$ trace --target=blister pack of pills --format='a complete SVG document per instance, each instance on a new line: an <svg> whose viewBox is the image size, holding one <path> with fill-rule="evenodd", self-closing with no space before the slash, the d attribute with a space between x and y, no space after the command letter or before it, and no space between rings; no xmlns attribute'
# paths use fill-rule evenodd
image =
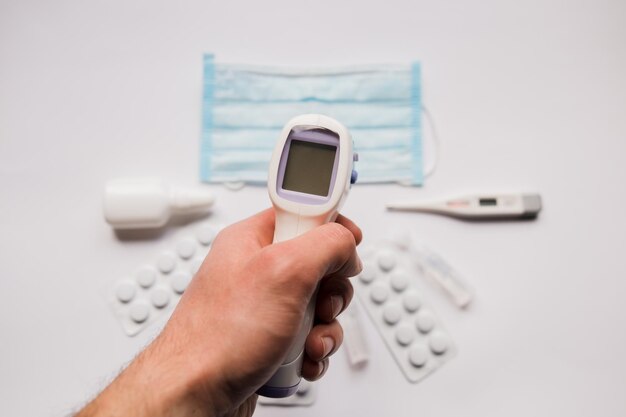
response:
<svg viewBox="0 0 626 417"><path fill-rule="evenodd" d="M409 381L418 382L452 358L455 353L455 347L449 335L444 329L432 309L425 304L417 282L417 270L410 258L410 252L404 248L391 242L382 242L360 252L365 268L353 283L361 302L401 370Z"/></svg>
<svg viewBox="0 0 626 417"><path fill-rule="evenodd" d="M298 388L295 394L284 398L272 398L259 396L258 403L265 406L311 406L315 401L317 394L315 385L309 381L302 379Z"/></svg>
<svg viewBox="0 0 626 417"><path fill-rule="evenodd" d="M157 254L153 260L141 265L134 271L126 277L119 280L107 292L107 300L127 335L132 336L137 334L160 316L169 313L177 303L193 276L199 268L209 250L210 246L221 227L205 223L183 233L180 237L176 239L171 250L165 250Z"/></svg>

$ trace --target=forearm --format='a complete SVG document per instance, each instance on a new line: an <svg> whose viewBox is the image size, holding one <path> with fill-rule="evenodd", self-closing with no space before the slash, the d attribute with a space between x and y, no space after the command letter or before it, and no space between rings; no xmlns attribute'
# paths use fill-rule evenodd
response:
<svg viewBox="0 0 626 417"><path fill-rule="evenodd" d="M77 417L123 416L151 417L200 416L215 417L219 415L213 398L218 398L210 381L206 381L202 384L197 383L198 378L189 367L189 358L171 351L175 343L163 341L164 333L142 352L105 390L79 413Z"/></svg>

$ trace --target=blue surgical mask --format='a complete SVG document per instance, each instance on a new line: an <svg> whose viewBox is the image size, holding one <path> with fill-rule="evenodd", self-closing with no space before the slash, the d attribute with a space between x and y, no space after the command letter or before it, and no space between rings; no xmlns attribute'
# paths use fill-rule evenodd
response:
<svg viewBox="0 0 626 417"><path fill-rule="evenodd" d="M396 66L359 66L319 70L294 70L245 65L215 64L213 55L204 55L203 125L201 157L201 180L209 182L228 182L265 183L272 150L284 124L294 116L306 113L321 113L337 119L351 131L358 158L359 183L395 182L421 185L423 179L422 164L420 67L418 63Z"/></svg>

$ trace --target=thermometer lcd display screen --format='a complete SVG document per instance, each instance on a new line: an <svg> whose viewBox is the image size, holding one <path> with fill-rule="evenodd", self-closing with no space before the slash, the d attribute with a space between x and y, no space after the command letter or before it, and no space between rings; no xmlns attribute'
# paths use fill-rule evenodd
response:
<svg viewBox="0 0 626 417"><path fill-rule="evenodd" d="M497 199L493 198L480 198L479 201L479 205L482 206L496 206L497 204Z"/></svg>
<svg viewBox="0 0 626 417"><path fill-rule="evenodd" d="M282 189L320 196L326 196L328 195L333 172L334 162L337 150L337 146L297 140L291 140L288 156L283 179Z"/></svg>

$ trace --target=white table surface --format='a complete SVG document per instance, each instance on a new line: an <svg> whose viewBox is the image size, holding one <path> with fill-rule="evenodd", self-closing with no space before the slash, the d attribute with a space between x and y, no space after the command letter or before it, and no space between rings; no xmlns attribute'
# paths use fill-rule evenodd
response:
<svg viewBox="0 0 626 417"><path fill-rule="evenodd" d="M436 293L429 298L458 344L459 356L420 384L407 384L370 323L364 322L373 357L365 370L353 371L340 351L319 388L318 400L311 409L258 409L258 416L431 416L626 415L626 269L625 264L626 140L626 3L617 1L383 1L281 1L245 2L183 1L58 1L2 0L0 8L0 416L56 416L69 414L100 389L155 335L162 321L137 337L127 338L103 301L101 289L152 257L177 230L172 229L159 239L119 241L101 218L101 194L104 181L111 177L157 175L177 183L196 183L199 142L202 52L215 52L219 61L306 65L423 61L424 100L437 121L443 147L439 169L423 188L392 186L356 186L343 212L362 225L367 241L374 241L391 229L413 229L457 267L476 289L477 299L467 312L458 311ZM483 190L539 190L546 207L536 222L477 224L426 215L384 213L383 203L393 198L420 198ZM212 219L232 222L268 205L265 191L259 188L233 192L214 185L218 200Z"/></svg>

